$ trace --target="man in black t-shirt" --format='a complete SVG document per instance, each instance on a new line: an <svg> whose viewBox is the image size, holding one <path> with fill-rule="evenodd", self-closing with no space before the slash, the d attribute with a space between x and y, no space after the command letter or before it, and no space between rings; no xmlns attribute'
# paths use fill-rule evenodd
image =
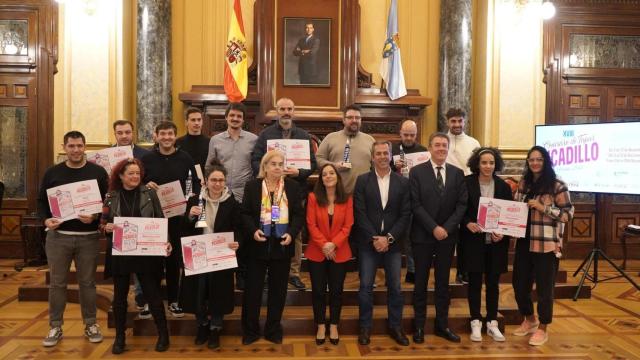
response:
<svg viewBox="0 0 640 360"><path fill-rule="evenodd" d="M181 137L176 140L176 147L181 150L189 154L192 158L194 163L199 164L203 172L207 165L206 162L208 155L210 138L203 134L202 135L203 115L200 109L192 107L189 107L185 113L185 125L187 130L187 134Z"/></svg>
<svg viewBox="0 0 640 360"><path fill-rule="evenodd" d="M64 221L53 217L48 201L47 190L58 186L86 180L97 180L101 194L105 194L108 186L108 175L102 167L86 161L85 154L85 136L77 131L70 131L64 135L63 148L67 157L66 161L49 168L43 176L38 197L38 213L47 230L46 243L46 253L50 271L49 302L49 332L43 341L44 346L55 346L63 336L62 328L67 296L67 278L72 259L75 264L82 318L85 325L84 335L92 343L102 342L103 337L96 321L96 298L95 275L99 251L98 214L84 214L75 219Z"/></svg>
<svg viewBox="0 0 640 360"><path fill-rule="evenodd" d="M157 190L158 186L178 180L185 195L189 195L187 188L191 186L191 193L195 195L200 194L200 182L197 178L193 161L190 155L183 151L175 148L177 128L173 122L167 121L162 121L155 127L155 139L157 144L151 152L142 158L145 172L144 181L150 188ZM183 317L184 313L178 303L179 295L179 280L183 269L180 239L182 235L182 216L175 216L168 219L169 238L173 249L170 256L165 259L166 282L169 311L173 317Z"/></svg>

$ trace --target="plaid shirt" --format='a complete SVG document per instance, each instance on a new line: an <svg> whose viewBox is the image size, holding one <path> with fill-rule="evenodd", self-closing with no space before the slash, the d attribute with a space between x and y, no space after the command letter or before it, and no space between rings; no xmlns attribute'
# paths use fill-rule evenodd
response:
<svg viewBox="0 0 640 360"><path fill-rule="evenodd" d="M562 239L565 224L569 222L572 218L574 213L574 207L571 202L568 188L564 182L557 180L553 194L549 194L535 195L534 199L545 205L545 211L541 212L535 209L531 209L530 224L529 222L530 229L529 233L530 237L530 251L538 253L547 253L555 250L556 244L562 247ZM520 180L515 197L516 201L526 202L526 196L524 180Z"/></svg>

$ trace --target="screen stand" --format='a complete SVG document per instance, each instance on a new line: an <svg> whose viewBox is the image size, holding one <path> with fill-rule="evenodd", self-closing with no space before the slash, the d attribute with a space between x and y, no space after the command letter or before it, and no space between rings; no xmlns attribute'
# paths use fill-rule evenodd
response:
<svg viewBox="0 0 640 360"><path fill-rule="evenodd" d="M595 208L594 212L595 222L595 232L594 245L590 253L587 255L573 275L574 278L581 270L583 273L573 299L576 302L586 278L594 283L594 288L598 282L602 282L622 277L625 277L636 289L640 290L640 286L631 278L618 266L611 260L599 246L599 225L598 208L600 200L600 194L595 192ZM605 260L620 274L618 275L606 278L598 278L598 263L600 257ZM592 264L593 266L593 274L589 274Z"/></svg>

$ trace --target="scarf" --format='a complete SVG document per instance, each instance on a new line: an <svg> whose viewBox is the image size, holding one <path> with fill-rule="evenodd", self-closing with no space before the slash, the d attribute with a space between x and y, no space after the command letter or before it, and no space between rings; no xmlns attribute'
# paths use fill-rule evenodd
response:
<svg viewBox="0 0 640 360"><path fill-rule="evenodd" d="M273 199L272 199L267 187L267 180L263 178L262 185L260 220L261 228L267 237L281 238L288 230L289 215L288 206L288 202L284 188L284 180L282 177L278 182L277 187L273 194Z"/></svg>
<svg viewBox="0 0 640 360"><path fill-rule="evenodd" d="M208 189L205 189L204 197L205 209L206 213L205 220L207 224L207 227L203 229L203 234L213 233L215 221L217 213L219 206L219 204L227 200L231 195L231 194L227 186L222 190L222 195L218 199L214 200L209 197L209 193Z"/></svg>

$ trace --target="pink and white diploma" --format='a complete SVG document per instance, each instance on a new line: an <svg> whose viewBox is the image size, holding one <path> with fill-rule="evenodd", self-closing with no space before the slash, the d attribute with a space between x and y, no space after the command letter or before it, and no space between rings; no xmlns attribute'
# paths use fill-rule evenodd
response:
<svg viewBox="0 0 640 360"><path fill-rule="evenodd" d="M477 218L477 222L484 232L494 233L521 238L525 237L528 214L529 209L526 203L484 197L480 197Z"/></svg>
<svg viewBox="0 0 640 360"><path fill-rule="evenodd" d="M181 237L181 242L183 258L186 276L223 270L237 267L237 260L235 251L229 248L228 244L234 241L234 236L233 232L227 232L225 233L213 233L201 235L185 237Z"/></svg>
<svg viewBox="0 0 640 360"><path fill-rule="evenodd" d="M97 181L93 179L66 184L47 189L47 195L50 209L53 217L62 221L74 219L83 214L89 215L94 214L98 214L102 212L102 199L99 187Z"/></svg>
<svg viewBox="0 0 640 360"><path fill-rule="evenodd" d="M267 141L267 150L277 149L281 151L285 154L285 165L297 168L298 169L311 169L309 140L291 139L271 139Z"/></svg>
<svg viewBox="0 0 640 360"><path fill-rule="evenodd" d="M168 241L168 220L164 218L121 217L115 217L113 222L114 224L112 244L112 256L166 256L166 244Z"/></svg>
<svg viewBox="0 0 640 360"><path fill-rule="evenodd" d="M165 184L159 185L157 193L165 217L168 218L176 216L182 216L186 211L187 202L184 195L180 182L178 180Z"/></svg>
<svg viewBox="0 0 640 360"><path fill-rule="evenodd" d="M119 146L117 147L111 147L107 148L94 152L87 153L87 161L94 163L102 167L106 170L109 175L111 175L111 169L118 163L129 158L133 158L133 154L131 146Z"/></svg>
<svg viewBox="0 0 640 360"><path fill-rule="evenodd" d="M429 151L425 151L423 152L419 152L407 154L405 154L405 160L407 163L408 168L410 169L415 166L426 162L430 160L431 155ZM393 159L394 162L400 159L400 155L395 155L394 154Z"/></svg>

